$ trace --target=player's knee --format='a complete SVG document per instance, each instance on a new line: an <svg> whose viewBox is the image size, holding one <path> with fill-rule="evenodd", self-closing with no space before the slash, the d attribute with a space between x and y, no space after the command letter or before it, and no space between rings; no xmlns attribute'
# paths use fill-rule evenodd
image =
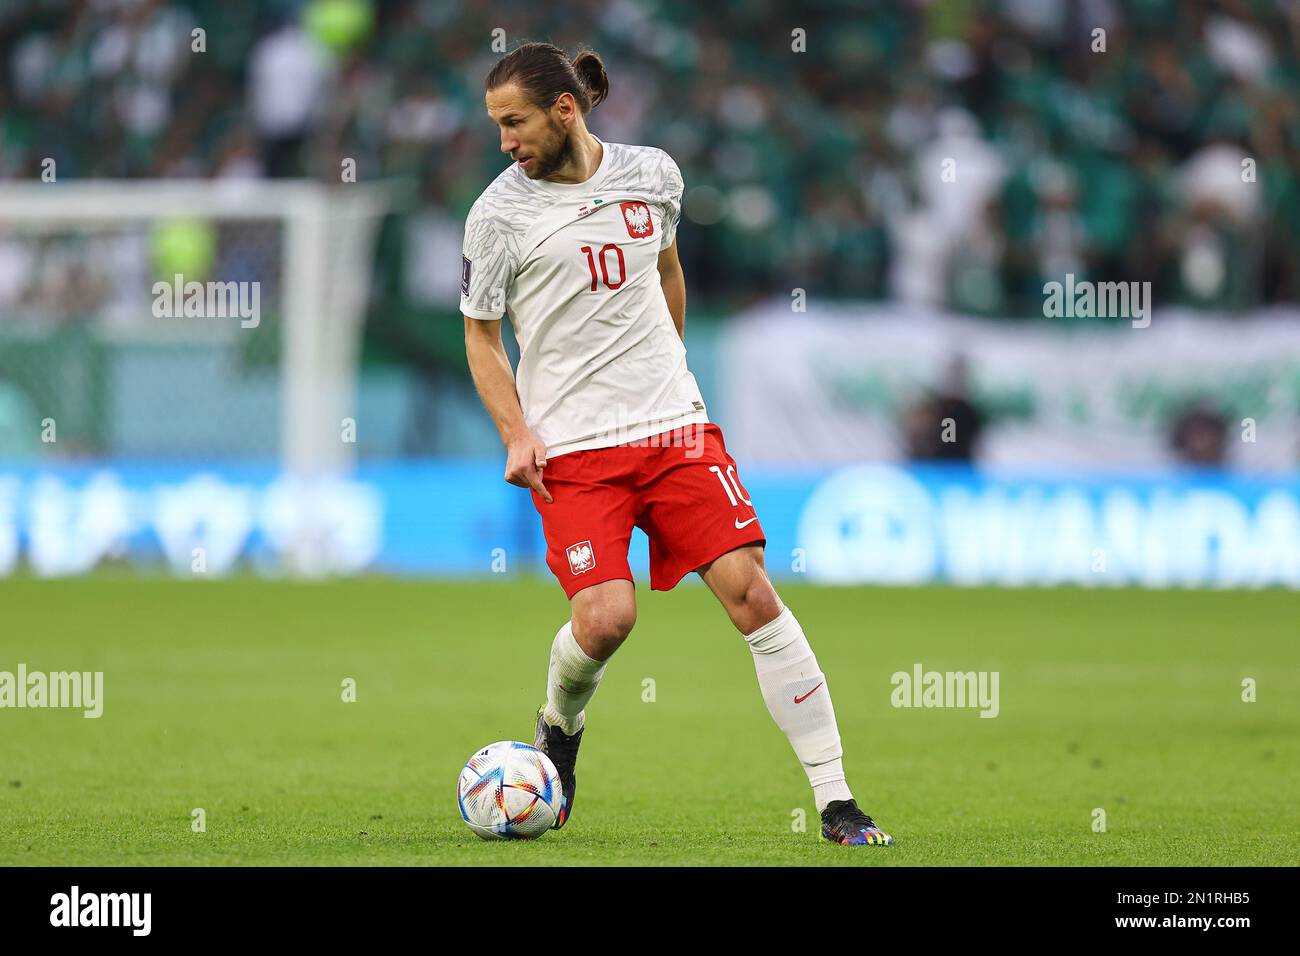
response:
<svg viewBox="0 0 1300 956"><path fill-rule="evenodd" d="M757 573L750 578L733 612L733 619L742 634L749 634L776 619L785 608L765 574Z"/></svg>
<svg viewBox="0 0 1300 956"><path fill-rule="evenodd" d="M633 629L636 619L635 605L619 602L590 607L574 613L573 628L575 637L586 654L596 660L606 660L617 650Z"/></svg>
<svg viewBox="0 0 1300 956"><path fill-rule="evenodd" d="M785 609L770 584L765 583L763 587L757 590L747 606L749 621L749 633L775 620Z"/></svg>

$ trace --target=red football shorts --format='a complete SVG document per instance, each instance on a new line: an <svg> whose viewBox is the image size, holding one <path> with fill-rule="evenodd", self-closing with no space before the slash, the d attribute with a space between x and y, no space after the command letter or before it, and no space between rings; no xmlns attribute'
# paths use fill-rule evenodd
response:
<svg viewBox="0 0 1300 956"><path fill-rule="evenodd" d="M648 536L652 590L672 590L686 574L741 546L766 541L749 496L740 481L735 460L727 453L721 430L713 423L688 426L624 445L568 453L549 461L541 476L554 501L549 504L534 490L533 501L541 517L547 545L547 563L570 598L587 587L615 579L634 580L627 557L634 525Z"/></svg>

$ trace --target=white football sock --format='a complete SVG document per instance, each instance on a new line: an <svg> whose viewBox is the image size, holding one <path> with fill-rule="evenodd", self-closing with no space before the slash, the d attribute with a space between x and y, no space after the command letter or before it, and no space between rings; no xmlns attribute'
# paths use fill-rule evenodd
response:
<svg viewBox="0 0 1300 956"><path fill-rule="evenodd" d="M553 726L557 726L568 736L576 734L585 724L584 708L594 694L604 672L606 663L592 659L579 646L573 634L571 619L562 626L556 636L551 650L548 674L547 702L544 712L544 721Z"/></svg>
<svg viewBox="0 0 1300 956"><path fill-rule="evenodd" d="M745 638L753 655L760 688L770 714L789 740L813 787L816 806L819 813L830 801L851 799L843 768L841 742L826 681L803 630L787 606L778 617Z"/></svg>

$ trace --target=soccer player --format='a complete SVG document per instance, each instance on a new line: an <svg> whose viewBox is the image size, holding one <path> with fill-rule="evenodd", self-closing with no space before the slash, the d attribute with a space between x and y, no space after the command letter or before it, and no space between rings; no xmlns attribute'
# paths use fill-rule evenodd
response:
<svg viewBox="0 0 1300 956"><path fill-rule="evenodd" d="M500 128L500 149L514 160L475 201L466 220L460 297L471 377L507 448L506 481L530 489L547 541L547 562L571 602L571 618L557 632L550 653L546 701L536 717L536 746L550 756L560 774L564 800L555 828L562 827L574 810L576 756L585 729L585 707L596 691L609 660L630 633L636 619L635 590L627 557L633 526L641 526L649 538L652 590L671 590L690 571L701 575L752 650L758 682L770 714L789 740L809 779L826 838L845 845L890 845L893 841L857 805L846 782L839 735L826 679L796 617L779 599L765 571L763 530L718 426L710 421L684 348L685 288L676 243L684 183L675 161L659 148L604 142L588 131L584 116L607 96L609 82L600 56L588 49L573 59L551 44L527 43L500 59L485 79L487 114ZM508 312L521 351L516 375L502 344L500 321Z"/></svg>

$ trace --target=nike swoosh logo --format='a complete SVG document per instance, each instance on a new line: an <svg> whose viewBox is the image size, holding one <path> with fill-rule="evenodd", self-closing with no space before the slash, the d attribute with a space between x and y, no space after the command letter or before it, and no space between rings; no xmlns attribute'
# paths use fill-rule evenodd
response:
<svg viewBox="0 0 1300 956"><path fill-rule="evenodd" d="M737 530L741 530L759 519L755 517L742 523L739 519L735 519L735 526Z"/></svg>
<svg viewBox="0 0 1300 956"><path fill-rule="evenodd" d="M805 700L824 684L824 681L802 696L796 696L794 699L794 704L800 704Z"/></svg>

